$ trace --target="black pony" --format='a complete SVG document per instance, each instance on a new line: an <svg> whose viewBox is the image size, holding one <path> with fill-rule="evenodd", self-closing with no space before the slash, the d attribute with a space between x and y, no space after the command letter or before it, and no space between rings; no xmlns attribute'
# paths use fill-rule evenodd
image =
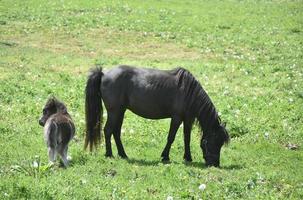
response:
<svg viewBox="0 0 303 200"><path fill-rule="evenodd" d="M108 115L104 130L106 146L106 156L112 157L111 136L113 134L119 155L123 158L127 158L121 140L121 128L126 109L130 110L134 113L144 118L155 119L171 118L170 127L166 145L161 155L163 161L169 161L169 152L177 131L183 121L184 127L184 142L185 148L184 159L187 161L192 161L190 149L190 135L193 123L197 121L203 132L200 143L205 161L207 166L219 166L220 162L220 151L223 144L229 142L229 136L224 125L220 125L220 119L212 102L207 94L199 83L190 72L182 68L178 68L171 70L162 70L142 68L137 68L129 66L119 66L103 73L100 68L92 69L87 81L85 106L86 112L86 130L85 149L88 145L91 150L100 143L102 120L102 99Z"/></svg>

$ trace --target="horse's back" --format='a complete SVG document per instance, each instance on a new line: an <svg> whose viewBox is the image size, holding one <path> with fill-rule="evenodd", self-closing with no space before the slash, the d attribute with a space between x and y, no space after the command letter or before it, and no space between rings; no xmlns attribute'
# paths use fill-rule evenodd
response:
<svg viewBox="0 0 303 200"><path fill-rule="evenodd" d="M149 68L140 68L124 65L122 65L111 69L105 72L102 81L102 86L105 90L109 86L112 90L114 87L118 87L122 90L126 87L130 88L131 87L144 87L142 88L153 87L163 88L166 87L176 87L175 73L176 69L172 70L161 70Z"/></svg>
<svg viewBox="0 0 303 200"><path fill-rule="evenodd" d="M124 107L145 118L162 118L171 117L172 114L176 112L178 106L180 106L178 102L176 102L180 97L177 83L175 70L161 70L146 68L139 68L127 66L119 66L106 72L102 80L102 97L107 109L114 109L118 107Z"/></svg>

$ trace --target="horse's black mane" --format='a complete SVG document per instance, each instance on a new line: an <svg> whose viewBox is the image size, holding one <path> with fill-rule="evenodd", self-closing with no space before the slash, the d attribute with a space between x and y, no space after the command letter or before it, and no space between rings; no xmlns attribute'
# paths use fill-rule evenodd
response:
<svg viewBox="0 0 303 200"><path fill-rule="evenodd" d="M214 105L209 97L201 85L189 71L183 68L178 68L173 71L177 74L178 87L184 91L186 104L186 109L190 115L191 112L192 117L196 119L198 123L204 134L209 134L213 132L212 130L220 125L220 119Z"/></svg>

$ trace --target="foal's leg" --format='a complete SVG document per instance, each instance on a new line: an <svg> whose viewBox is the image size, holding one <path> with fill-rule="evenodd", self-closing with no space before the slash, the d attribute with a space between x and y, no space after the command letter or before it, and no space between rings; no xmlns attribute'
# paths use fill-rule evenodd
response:
<svg viewBox="0 0 303 200"><path fill-rule="evenodd" d="M127 156L124 149L121 139L121 129L123 121L125 110L122 110L118 116L117 119L115 126L115 129L113 134L117 148L118 152L118 155L123 158L127 158Z"/></svg>
<svg viewBox="0 0 303 200"><path fill-rule="evenodd" d="M182 157L186 160L184 161L191 162L192 160L190 148L190 142L191 134L192 124L193 122L189 120L185 120L184 123L184 144L185 148L184 157Z"/></svg>
<svg viewBox="0 0 303 200"><path fill-rule="evenodd" d="M57 156L56 155L56 149L55 148L57 147L48 147L48 153L49 159L49 163L53 164L55 161Z"/></svg>
<svg viewBox="0 0 303 200"><path fill-rule="evenodd" d="M67 167L68 165L67 153L68 149L68 145L66 144L60 144L58 148L58 151L62 159L62 160L64 167Z"/></svg>
<svg viewBox="0 0 303 200"><path fill-rule="evenodd" d="M162 161L169 161L169 153L171 146L174 141L176 134L177 131L179 127L182 122L183 121L179 118L181 117L173 117L171 121L169 133L167 139L167 143L161 155L162 159Z"/></svg>

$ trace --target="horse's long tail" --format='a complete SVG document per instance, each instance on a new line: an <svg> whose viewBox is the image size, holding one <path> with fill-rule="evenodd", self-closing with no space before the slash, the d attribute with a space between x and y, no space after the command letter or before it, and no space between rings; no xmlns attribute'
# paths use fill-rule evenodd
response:
<svg viewBox="0 0 303 200"><path fill-rule="evenodd" d="M102 68L94 68L96 69L91 69L90 74L87 81L85 92L86 97L85 98L85 104L86 126L86 135L84 147L86 150L88 145L91 152L95 146L96 149L100 142L101 136L102 121L103 113L102 103L101 84L102 77L103 75Z"/></svg>

